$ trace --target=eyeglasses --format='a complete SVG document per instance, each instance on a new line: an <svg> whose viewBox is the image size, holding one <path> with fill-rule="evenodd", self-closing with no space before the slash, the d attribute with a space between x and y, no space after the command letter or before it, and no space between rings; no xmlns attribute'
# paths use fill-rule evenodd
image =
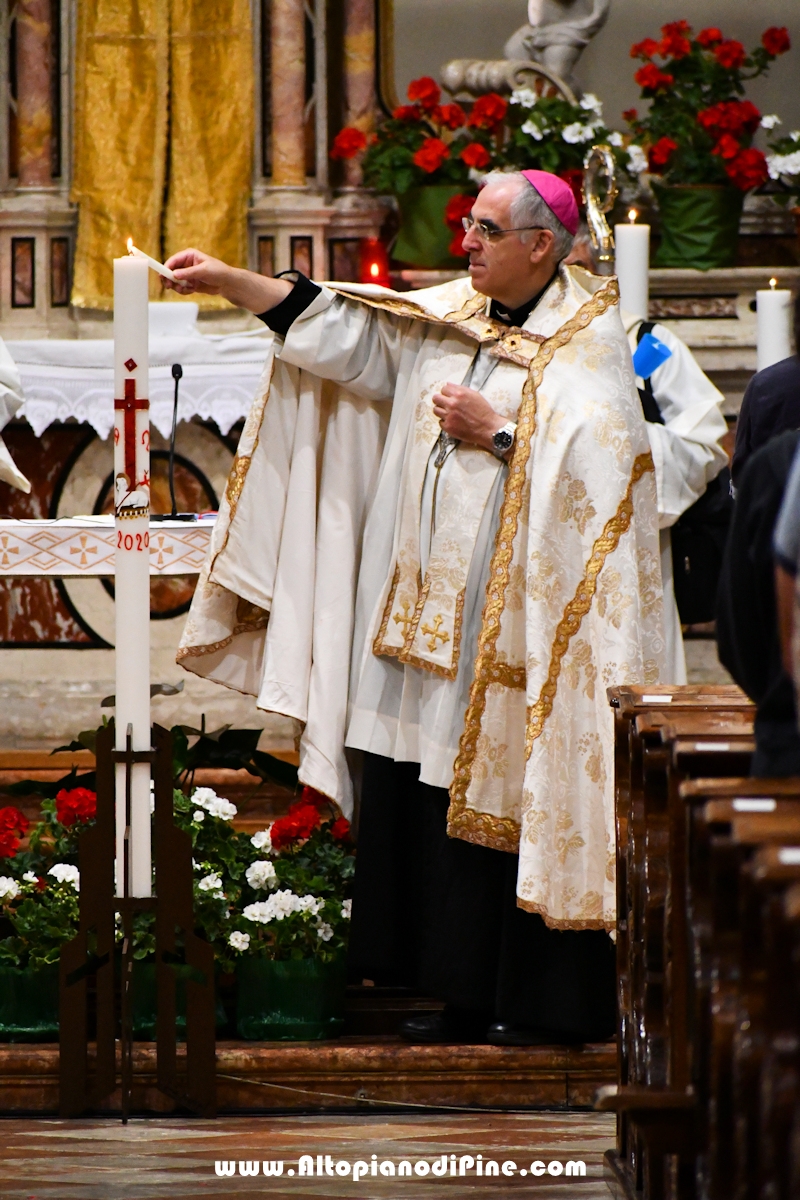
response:
<svg viewBox="0 0 800 1200"><path fill-rule="evenodd" d="M471 215L462 217L462 224L466 233L474 230L481 239L486 241L490 241L507 233L543 229L544 227L531 226L525 227L515 227L507 229L498 229L488 225L482 221L476 221L474 217Z"/></svg>

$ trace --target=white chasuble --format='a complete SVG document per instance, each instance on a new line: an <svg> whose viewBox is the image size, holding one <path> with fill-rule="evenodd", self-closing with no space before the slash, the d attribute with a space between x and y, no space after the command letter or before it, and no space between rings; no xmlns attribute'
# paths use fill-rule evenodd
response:
<svg viewBox="0 0 800 1200"><path fill-rule="evenodd" d="M605 689L618 683L658 683L664 667L663 611L653 464L619 312L617 282L563 266L521 331L497 324L467 278L409 296L358 284L326 286L275 347L241 442L178 654L183 667L256 696L258 706L302 721L300 778L349 809L353 799L344 746L420 763L422 781L450 788L450 835L519 855L518 903L556 928L613 928L615 918L612 720ZM438 426L430 401L445 382L464 383L471 372L494 409L519 426L510 464L462 443L436 468Z"/></svg>

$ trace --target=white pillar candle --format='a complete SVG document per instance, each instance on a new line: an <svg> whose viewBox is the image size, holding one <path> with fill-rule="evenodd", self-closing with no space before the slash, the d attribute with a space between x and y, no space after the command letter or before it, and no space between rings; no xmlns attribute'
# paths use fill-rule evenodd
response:
<svg viewBox="0 0 800 1200"><path fill-rule="evenodd" d="M134 751L150 750L150 628L149 523L150 466L149 435L148 262L142 258L126 257L114 260L114 352L115 400L114 449L115 506L116 749L125 750L128 725L132 725L132 747ZM132 766L130 845L129 849L129 895L151 896L150 764L143 763ZM124 894L124 838L126 823L126 765L116 764L116 831L117 895Z"/></svg>
<svg viewBox="0 0 800 1200"><path fill-rule="evenodd" d="M756 291L757 325L757 372L791 356L791 292L787 289L777 289L777 279L771 279L770 288Z"/></svg>
<svg viewBox="0 0 800 1200"><path fill-rule="evenodd" d="M650 225L635 223L636 211L631 209L629 224L616 224L614 228L615 244L615 272L619 281L621 307L625 312L647 319L649 295L649 255Z"/></svg>

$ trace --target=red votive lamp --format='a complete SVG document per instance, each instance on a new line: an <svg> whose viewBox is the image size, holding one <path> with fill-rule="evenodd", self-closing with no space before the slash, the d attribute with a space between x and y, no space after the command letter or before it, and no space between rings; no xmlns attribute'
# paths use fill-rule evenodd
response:
<svg viewBox="0 0 800 1200"><path fill-rule="evenodd" d="M385 246L379 238L361 238L360 243L360 274L359 283L371 283L386 287L390 286L388 253Z"/></svg>

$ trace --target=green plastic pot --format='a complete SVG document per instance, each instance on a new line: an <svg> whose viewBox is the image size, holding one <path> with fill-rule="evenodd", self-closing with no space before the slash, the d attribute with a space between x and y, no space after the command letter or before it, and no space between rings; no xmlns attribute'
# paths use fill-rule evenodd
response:
<svg viewBox="0 0 800 1200"><path fill-rule="evenodd" d="M701 270L731 266L735 263L744 193L738 189L726 186L712 186L668 185L653 183L653 190L658 201L661 220L661 241L654 258L654 265L661 267L693 268Z"/></svg>
<svg viewBox="0 0 800 1200"><path fill-rule="evenodd" d="M463 186L447 185L434 185L414 188L397 197L401 220L400 230L392 250L392 257L412 267L428 269L449 269L461 267L466 271L466 259L450 255L449 247L455 233L445 224L444 213L448 202L454 197L464 193Z"/></svg>
<svg viewBox="0 0 800 1200"><path fill-rule="evenodd" d="M54 964L35 970L0 964L0 1042L57 1042L59 1038L59 964Z"/></svg>
<svg viewBox="0 0 800 1200"><path fill-rule="evenodd" d="M237 968L238 994L238 1033L243 1039L272 1041L321 1040L337 1036L344 1027L345 967L343 957L331 962L309 959L277 961L255 957L241 958Z"/></svg>
<svg viewBox="0 0 800 1200"><path fill-rule="evenodd" d="M156 1037L157 1009L156 962L134 960L132 980L132 1019L133 1035L136 1040L153 1041ZM178 1040L186 1040L186 980L192 977L192 968L179 964L172 967L176 975L176 1031ZM215 1023L218 1031L226 1025L226 1015L218 994L215 1003Z"/></svg>

